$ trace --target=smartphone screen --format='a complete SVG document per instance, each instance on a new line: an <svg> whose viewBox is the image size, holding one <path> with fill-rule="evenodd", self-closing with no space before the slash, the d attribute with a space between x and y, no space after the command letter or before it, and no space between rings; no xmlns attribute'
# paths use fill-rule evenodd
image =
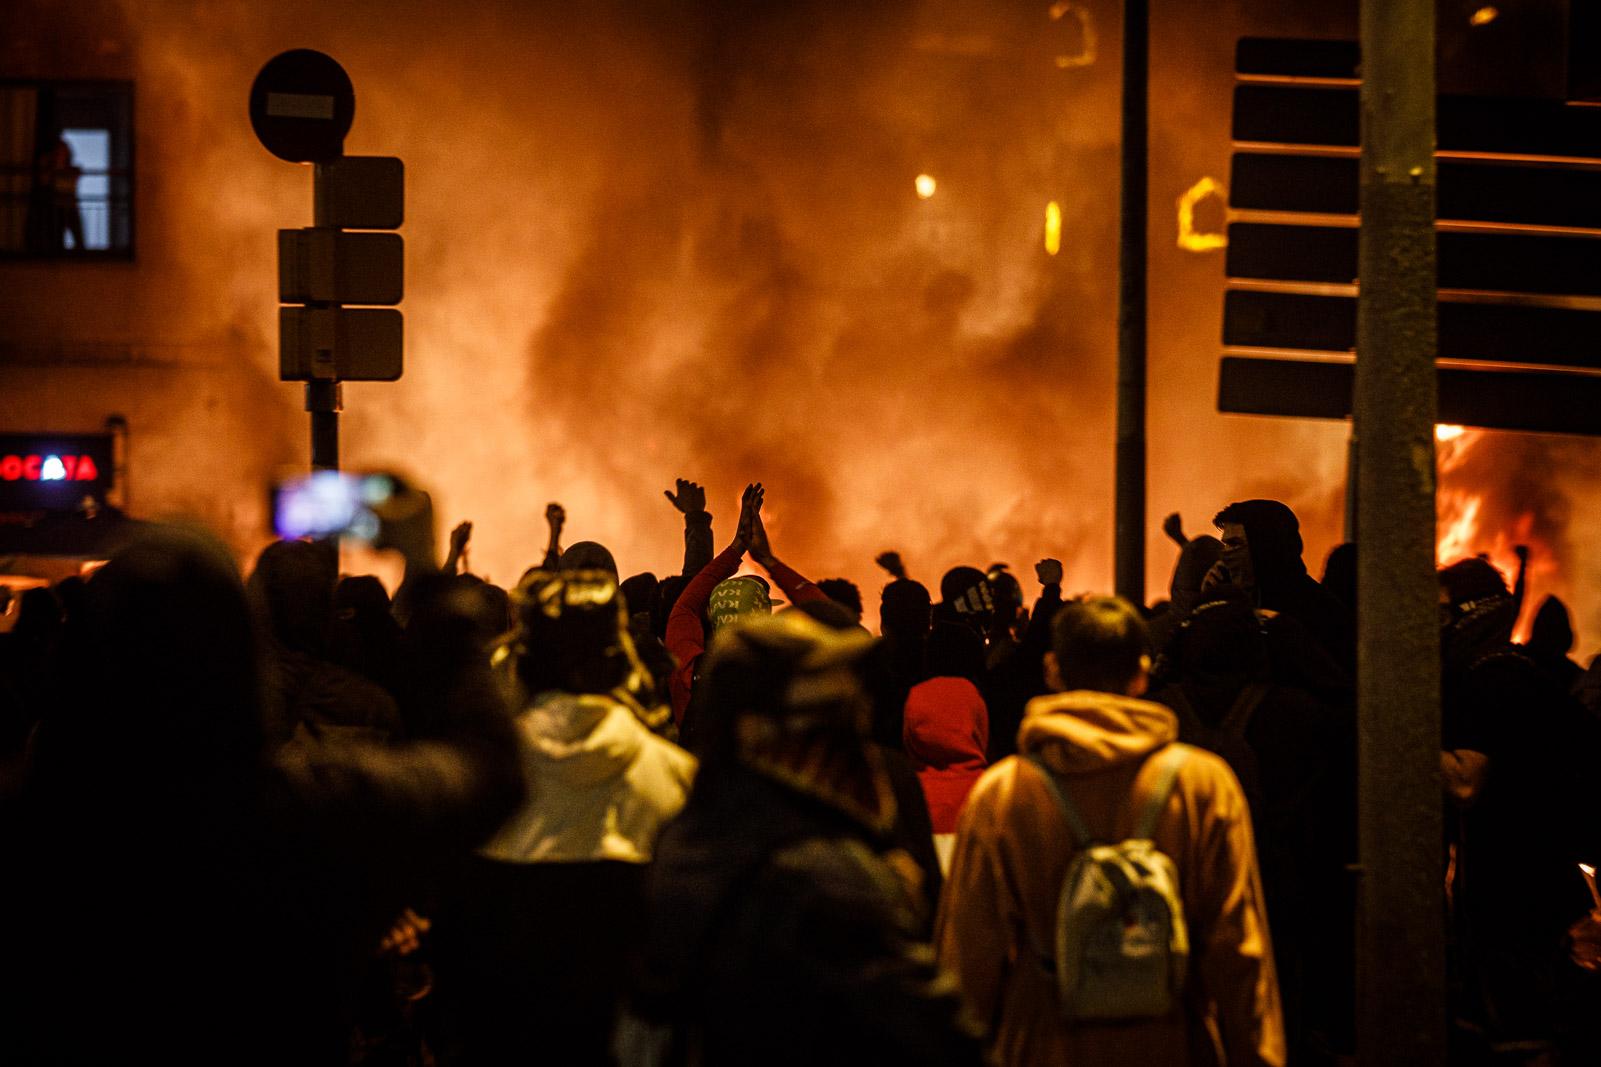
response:
<svg viewBox="0 0 1601 1067"><path fill-rule="evenodd" d="M358 474L336 471L317 471L274 486L272 505L274 528L279 537L288 538L345 536L369 542L378 534L379 521L372 509L394 493L394 481L387 475Z"/></svg>

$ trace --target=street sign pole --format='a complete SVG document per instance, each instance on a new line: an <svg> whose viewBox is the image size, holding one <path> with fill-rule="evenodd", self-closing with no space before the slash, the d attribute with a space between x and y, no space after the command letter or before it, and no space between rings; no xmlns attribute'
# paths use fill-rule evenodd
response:
<svg viewBox="0 0 1601 1067"><path fill-rule="evenodd" d="M398 234L372 232L397 229L403 222L404 172L402 161L392 157L346 157L342 145L353 121L355 102L350 78L333 58L311 50L295 50L277 55L262 68L250 90L250 115L253 128L266 149L286 161L314 164L313 227L279 231L280 379L305 382L305 408L310 416L312 469L338 470L343 380L394 381L402 374L402 316L391 307L403 297L403 240Z"/></svg>
<svg viewBox="0 0 1601 1067"><path fill-rule="evenodd" d="M1146 412L1148 64L1148 0L1124 0L1121 155L1121 192L1114 528L1114 584L1116 593L1138 606L1145 604Z"/></svg>
<svg viewBox="0 0 1601 1067"><path fill-rule="evenodd" d="M1357 467L1358 591L1358 716L1360 884L1358 940L1358 1056L1364 1065L1432 1065L1446 1062L1445 954L1441 894L1442 816L1438 604L1435 552L1436 287L1435 0L1363 0L1361 7L1361 124L1359 278L1354 413L1362 453Z"/></svg>

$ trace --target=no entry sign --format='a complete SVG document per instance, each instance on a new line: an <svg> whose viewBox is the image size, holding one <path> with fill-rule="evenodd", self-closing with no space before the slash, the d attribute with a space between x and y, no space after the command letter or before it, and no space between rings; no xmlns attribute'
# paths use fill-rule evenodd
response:
<svg viewBox="0 0 1601 1067"><path fill-rule="evenodd" d="M283 52L266 63L253 83L248 104L252 126L261 143L276 156L289 162L324 162L342 156L344 139L354 118L354 94L351 80L337 61L323 53L305 48Z"/></svg>

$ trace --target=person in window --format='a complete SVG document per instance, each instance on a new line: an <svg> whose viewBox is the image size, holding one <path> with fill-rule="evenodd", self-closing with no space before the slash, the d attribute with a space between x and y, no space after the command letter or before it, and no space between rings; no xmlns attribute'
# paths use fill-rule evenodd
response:
<svg viewBox="0 0 1601 1067"><path fill-rule="evenodd" d="M46 224L43 228L46 250L53 251L66 249L81 250L86 248L81 212L78 197L78 182L83 170L77 166L71 147L59 134L54 143L40 158L38 164L38 184L45 199ZM64 243L65 236L71 236L71 245Z"/></svg>

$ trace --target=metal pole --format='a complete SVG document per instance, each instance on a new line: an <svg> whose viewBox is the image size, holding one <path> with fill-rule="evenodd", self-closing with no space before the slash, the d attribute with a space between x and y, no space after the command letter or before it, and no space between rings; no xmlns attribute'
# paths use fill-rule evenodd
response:
<svg viewBox="0 0 1601 1067"><path fill-rule="evenodd" d="M1362 116L1358 339L1354 410L1362 452L1358 469L1358 593L1359 831L1362 872L1358 940L1358 1055L1363 1066L1444 1064L1447 1054L1441 847L1442 797L1439 775L1440 711L1435 533L1436 301L1435 214L1435 0L1364 0L1361 6Z"/></svg>
<svg viewBox="0 0 1601 1067"><path fill-rule="evenodd" d="M1114 544L1115 591L1135 604L1145 603L1146 433L1147 130L1148 126L1148 0L1124 0L1121 162L1121 199Z"/></svg>
<svg viewBox="0 0 1601 1067"><path fill-rule="evenodd" d="M315 380L306 383L305 409L310 413L311 429L311 465L314 470L337 470L339 466L339 413L342 408L342 395L341 382L327 380Z"/></svg>
<svg viewBox="0 0 1601 1067"><path fill-rule="evenodd" d="M339 466L339 414L342 409L342 387L337 380L318 379L307 382L305 408L310 413L311 431L311 463L313 470L337 470ZM329 209L324 184L328 179L328 167L318 162L313 169L313 226L320 227L330 226ZM332 365L332 336L318 339L329 346L329 361ZM333 308L337 315L338 304L319 305Z"/></svg>

